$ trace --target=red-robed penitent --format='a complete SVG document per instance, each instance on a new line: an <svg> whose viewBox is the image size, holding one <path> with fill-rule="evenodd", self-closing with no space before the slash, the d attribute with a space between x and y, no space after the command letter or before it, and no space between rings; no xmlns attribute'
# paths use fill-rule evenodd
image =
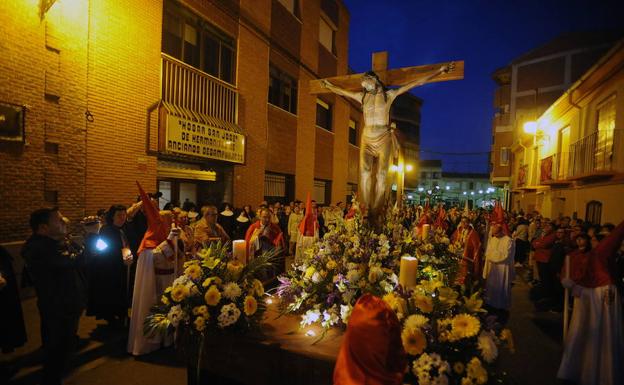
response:
<svg viewBox="0 0 624 385"><path fill-rule="evenodd" d="M138 187L144 213L148 222L148 228L143 238L138 251L139 256L144 249L153 249L159 246L162 242L166 240L170 229L163 219L161 218L159 209L155 205L148 196L138 181L136 183Z"/></svg>
<svg viewBox="0 0 624 385"><path fill-rule="evenodd" d="M275 247L280 247L285 250L285 244L282 232L278 224L270 223L263 231L261 221L258 221L249 226L245 236L245 239L247 251L247 259L252 258L257 250L254 245L256 243L256 239L261 238L265 238Z"/></svg>
<svg viewBox="0 0 624 385"><path fill-rule="evenodd" d="M359 298L353 309L343 341L337 359L333 379L333 385L401 385L403 379L407 363L401 339L401 327L396 315L382 299L366 294Z"/></svg>
<svg viewBox="0 0 624 385"><path fill-rule="evenodd" d="M463 257L460 263L460 269L457 278L458 283L463 284L467 275L471 274L475 277L480 277L482 268L481 253L481 241L478 233L470 224L467 229L464 226L460 225L452 235L452 242L455 243L459 242L464 245Z"/></svg>

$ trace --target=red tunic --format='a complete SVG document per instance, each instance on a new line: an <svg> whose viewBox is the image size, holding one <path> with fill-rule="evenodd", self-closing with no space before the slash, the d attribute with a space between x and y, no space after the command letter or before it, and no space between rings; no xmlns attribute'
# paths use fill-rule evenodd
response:
<svg viewBox="0 0 624 385"><path fill-rule="evenodd" d="M624 238L624 220L618 226L593 249L588 252L583 252L579 250L575 250L569 254L570 258L570 278L577 284L586 288L595 288L615 283L610 272L613 271L614 256ZM565 277L565 264L560 276Z"/></svg>
<svg viewBox="0 0 624 385"><path fill-rule="evenodd" d="M275 247L280 247L285 250L285 245L282 231L278 225L270 222L268 231L263 234L255 234L255 236L263 237L267 238L270 243ZM252 244L251 244L253 233L259 232L262 226L260 220L250 225L246 233L245 237L247 252L247 258L249 259L252 254L251 251Z"/></svg>
<svg viewBox="0 0 624 385"><path fill-rule="evenodd" d="M550 259L551 253L551 248L555 242L556 236L556 232L549 233L551 234L541 236L540 238L534 240L532 243L533 248L535 249L534 256L535 261L544 263L548 263Z"/></svg>

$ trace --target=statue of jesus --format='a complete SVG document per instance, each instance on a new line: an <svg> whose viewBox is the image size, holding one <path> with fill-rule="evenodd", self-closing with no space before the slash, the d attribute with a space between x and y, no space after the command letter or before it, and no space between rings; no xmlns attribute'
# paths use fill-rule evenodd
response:
<svg viewBox="0 0 624 385"><path fill-rule="evenodd" d="M360 148L360 202L374 213L381 209L385 200L388 185L386 179L392 158L396 156L399 149L396 137L390 126L390 109L392 104L397 97L413 88L424 84L436 76L453 71L455 66L453 62L441 67L436 71L422 78L410 82L396 89L387 89L374 72L370 71L363 75L361 83L363 90L359 92L353 92L337 87L327 80L321 80L321 86L337 94L353 99L361 104L364 117L364 127L362 133ZM377 160L376 184L371 187L372 168L375 160Z"/></svg>

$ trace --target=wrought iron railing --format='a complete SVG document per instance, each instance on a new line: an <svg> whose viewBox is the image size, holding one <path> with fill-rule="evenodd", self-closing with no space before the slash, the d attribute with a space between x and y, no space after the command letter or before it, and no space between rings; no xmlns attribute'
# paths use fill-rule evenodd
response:
<svg viewBox="0 0 624 385"><path fill-rule="evenodd" d="M194 112L218 118L231 123L237 124L237 113L238 93L235 87L221 80L199 70L168 55L161 52L162 61L161 99L165 101Z"/></svg>
<svg viewBox="0 0 624 385"><path fill-rule="evenodd" d="M570 177L578 177L589 176L606 172L624 171L622 162L624 159L623 155L624 149L624 130L618 129L613 130L599 130L585 137L570 145L570 162L569 171Z"/></svg>

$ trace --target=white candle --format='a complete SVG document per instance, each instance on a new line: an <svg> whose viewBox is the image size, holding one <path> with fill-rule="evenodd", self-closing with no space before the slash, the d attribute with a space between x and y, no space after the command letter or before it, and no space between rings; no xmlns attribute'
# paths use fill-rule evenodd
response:
<svg viewBox="0 0 624 385"><path fill-rule="evenodd" d="M418 269L418 262L417 258L409 256L403 256L401 259L399 277L399 283L405 288L411 288L416 286Z"/></svg>
<svg viewBox="0 0 624 385"><path fill-rule="evenodd" d="M234 259L238 261L242 264L246 264L246 244L245 240L234 240L233 243L233 255Z"/></svg>
<svg viewBox="0 0 624 385"><path fill-rule="evenodd" d="M429 234L430 228L431 226L428 224L424 224L422 227L422 239L425 240L427 239Z"/></svg>

